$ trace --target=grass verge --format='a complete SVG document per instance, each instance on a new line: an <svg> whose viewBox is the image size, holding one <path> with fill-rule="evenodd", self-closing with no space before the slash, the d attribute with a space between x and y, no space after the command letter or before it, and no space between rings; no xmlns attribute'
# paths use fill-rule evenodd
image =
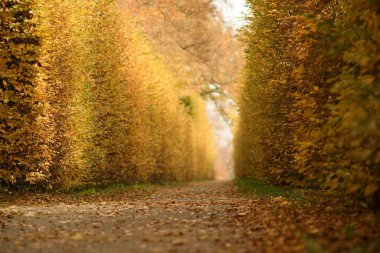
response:
<svg viewBox="0 0 380 253"><path fill-rule="evenodd" d="M237 187L245 194L254 194L260 197L284 197L284 198L298 201L305 202L307 199L306 195L302 192L296 190L289 187L285 187L273 185L254 178L250 178L248 179L238 179L236 182Z"/></svg>
<svg viewBox="0 0 380 253"><path fill-rule="evenodd" d="M130 185L122 184L115 184L103 187L97 186L86 187L79 189L61 192L62 191L49 191L41 192L21 190L17 191L0 192L0 206L17 205L47 204L60 203L66 203L70 204L75 203L93 202L100 201L133 201L150 196L151 195L158 190L162 188L174 188L183 186L186 183L175 182L170 183L154 184L134 184Z"/></svg>

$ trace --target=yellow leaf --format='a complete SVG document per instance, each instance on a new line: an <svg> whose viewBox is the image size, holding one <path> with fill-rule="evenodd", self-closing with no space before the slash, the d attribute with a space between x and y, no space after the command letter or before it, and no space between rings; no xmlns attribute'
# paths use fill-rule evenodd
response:
<svg viewBox="0 0 380 253"><path fill-rule="evenodd" d="M375 193L378 189L378 186L375 184L372 184L368 185L365 189L364 193L366 197L368 197Z"/></svg>
<svg viewBox="0 0 380 253"><path fill-rule="evenodd" d="M364 75L366 76L362 76L360 79L360 81L364 82L363 83L368 85L373 83L375 81L375 77L372 75Z"/></svg>
<svg viewBox="0 0 380 253"><path fill-rule="evenodd" d="M349 192L351 193L355 193L359 191L361 187L361 185L359 184L355 184L351 185L348 189Z"/></svg>
<svg viewBox="0 0 380 253"><path fill-rule="evenodd" d="M75 234L70 238L74 240L79 240L83 239L83 235L81 233L77 233Z"/></svg>

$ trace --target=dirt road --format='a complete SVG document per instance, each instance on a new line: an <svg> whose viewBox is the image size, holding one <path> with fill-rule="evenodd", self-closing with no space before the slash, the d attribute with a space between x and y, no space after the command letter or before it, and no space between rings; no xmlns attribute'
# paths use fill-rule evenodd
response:
<svg viewBox="0 0 380 253"><path fill-rule="evenodd" d="M274 198L261 198L243 197L231 182L207 182L190 184L184 187L175 187L163 188L136 200L128 199L102 202L65 204L47 204L28 206L8 206L0 209L0 253L27 252L59 253L64 252L118 253L125 252L207 252L307 252L311 246L318 250L319 245L310 240L311 236L329 236L332 230L337 235L325 244L337 243L335 249L339 250L346 237L338 232L347 224L332 222L330 227L323 228L323 224L331 224L327 217L296 208L295 204L280 197ZM332 220L344 221L344 217L335 215Z"/></svg>

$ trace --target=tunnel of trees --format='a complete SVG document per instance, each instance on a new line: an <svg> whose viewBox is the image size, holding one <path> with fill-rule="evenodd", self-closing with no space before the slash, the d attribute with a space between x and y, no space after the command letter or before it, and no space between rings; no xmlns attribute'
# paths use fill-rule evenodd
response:
<svg viewBox="0 0 380 253"><path fill-rule="evenodd" d="M0 179L2 187L21 188L70 189L92 185L106 185L117 182L130 184L144 182L185 181L199 178L212 179L214 153L210 128L201 95L203 84L218 83L235 98L239 97L240 118L235 126L235 170L239 178L258 178L275 184L290 185L298 188L332 190L375 204L380 195L380 122L379 75L380 61L379 0L332 1L306 0L300 1L248 0L251 13L247 16L247 25L240 31L245 48L244 84L239 91L239 71L241 67L241 48L232 29L225 27L210 1L137 1L127 0L111 1L9 0L0 2Z"/></svg>

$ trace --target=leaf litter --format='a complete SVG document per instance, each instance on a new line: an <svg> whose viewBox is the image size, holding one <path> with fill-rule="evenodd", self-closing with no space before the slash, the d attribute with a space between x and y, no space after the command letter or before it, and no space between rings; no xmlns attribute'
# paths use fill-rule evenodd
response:
<svg viewBox="0 0 380 253"><path fill-rule="evenodd" d="M114 253L123 252L225 252L238 253L261 252L350 252L356 250L367 252L377 252L379 248L380 226L379 218L372 211L363 209L349 210L339 206L303 204L281 197L246 196L240 193L232 182L201 182L179 187L166 187L140 194L138 198L130 198L126 195L102 199L91 199L86 202L75 203L74 201L37 203L29 202L29 205L6 205L0 208L0 253L37 252L106 252Z"/></svg>

